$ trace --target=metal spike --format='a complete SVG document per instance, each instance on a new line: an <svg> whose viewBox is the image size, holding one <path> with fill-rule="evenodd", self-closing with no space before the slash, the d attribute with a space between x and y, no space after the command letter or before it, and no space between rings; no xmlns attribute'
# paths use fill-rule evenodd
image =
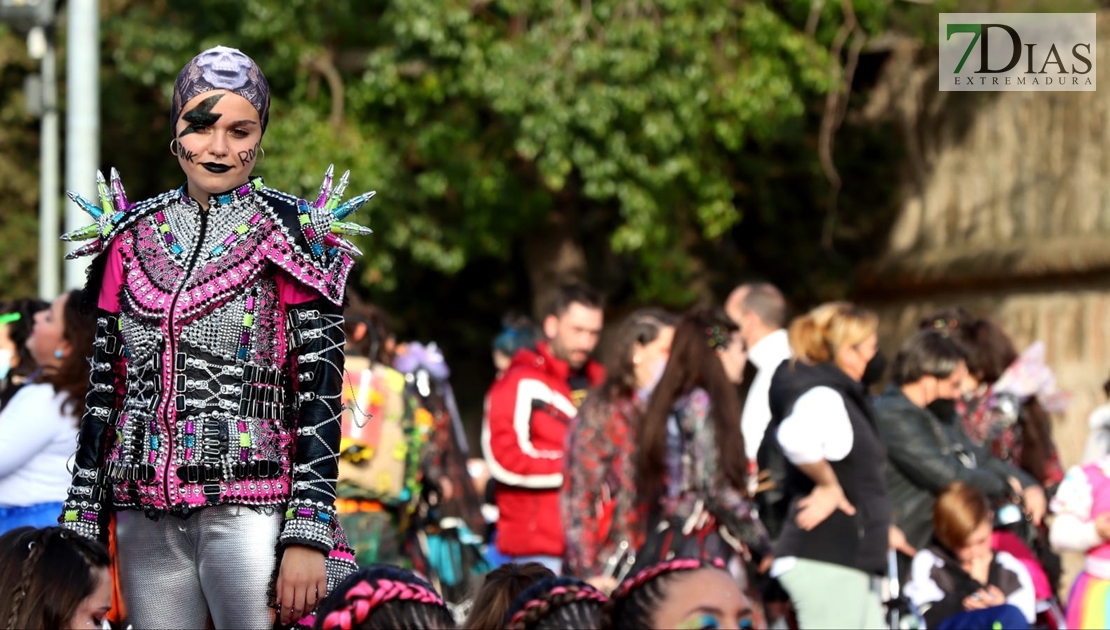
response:
<svg viewBox="0 0 1110 630"><path fill-rule="evenodd" d="M348 241L334 234L328 234L324 240L324 244L330 248L334 248L343 251L347 252L357 257L361 257L363 254L362 250Z"/></svg>
<svg viewBox="0 0 1110 630"><path fill-rule="evenodd" d="M346 170L343 174L336 185L331 191L331 195L325 208L327 210L333 212L339 204L343 197L347 188L349 179L350 171Z"/></svg>
<svg viewBox="0 0 1110 630"><path fill-rule="evenodd" d="M365 236L374 233L370 228L352 223L336 221L331 224L331 233L347 236Z"/></svg>
<svg viewBox="0 0 1110 630"><path fill-rule="evenodd" d="M361 207L377 194L375 190L358 196L352 199L335 209L333 213L337 220L342 220Z"/></svg>
<svg viewBox="0 0 1110 630"><path fill-rule="evenodd" d="M319 195L314 205L316 209L324 208L327 202L331 192L331 187L333 179L334 165L329 165L325 175L323 183L321 185Z"/></svg>
<svg viewBox="0 0 1110 630"><path fill-rule="evenodd" d="M67 196L75 203L77 203L81 208L95 219L99 219L104 213L102 209L93 205L78 194L70 191L66 191Z"/></svg>
<svg viewBox="0 0 1110 630"><path fill-rule="evenodd" d="M98 170L96 174L96 185L100 201L101 207L106 213L113 214L116 209L103 174Z"/></svg>
<svg viewBox="0 0 1110 630"><path fill-rule="evenodd" d="M103 250L104 243L101 239L97 239L68 254L64 257L68 260L73 260L85 256L98 253Z"/></svg>
<svg viewBox="0 0 1110 630"><path fill-rule="evenodd" d="M72 231L62 235L61 240L69 242L76 241L87 240L92 238L96 238L99 234L99 224L93 224Z"/></svg>
<svg viewBox="0 0 1110 630"><path fill-rule="evenodd" d="M110 187L116 211L125 211L129 210L129 204L118 172L113 166L110 171Z"/></svg>

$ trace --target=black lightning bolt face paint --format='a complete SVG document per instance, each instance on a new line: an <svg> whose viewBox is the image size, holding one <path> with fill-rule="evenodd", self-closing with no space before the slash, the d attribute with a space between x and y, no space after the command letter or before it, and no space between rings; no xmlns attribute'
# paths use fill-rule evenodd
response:
<svg viewBox="0 0 1110 630"><path fill-rule="evenodd" d="M222 115L211 111L224 95L218 94L205 99L193 109L185 113L182 117L189 125L179 134L178 138L197 132L199 128L212 126L219 120Z"/></svg>

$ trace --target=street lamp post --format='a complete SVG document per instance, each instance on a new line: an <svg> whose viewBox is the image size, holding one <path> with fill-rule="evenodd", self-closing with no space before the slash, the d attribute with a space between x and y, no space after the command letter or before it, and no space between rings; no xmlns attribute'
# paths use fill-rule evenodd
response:
<svg viewBox="0 0 1110 630"><path fill-rule="evenodd" d="M90 200L97 199L95 173L99 166L99 79L98 0L67 0L66 15L66 129L67 139L65 173L66 189ZM83 287L89 257L65 263L64 272L65 290ZM72 231L88 223L88 217L74 204L66 204L65 231ZM81 243L69 243L67 250L74 250Z"/></svg>

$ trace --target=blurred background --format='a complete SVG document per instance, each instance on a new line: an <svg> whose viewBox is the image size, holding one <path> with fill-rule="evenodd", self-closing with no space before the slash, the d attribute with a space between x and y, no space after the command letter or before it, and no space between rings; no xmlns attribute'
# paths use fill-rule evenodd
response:
<svg viewBox="0 0 1110 630"><path fill-rule="evenodd" d="M94 168L117 167L133 201L181 185L183 177L169 151L169 101L176 72L196 53L218 43L241 49L262 65L274 93L264 159L256 170L271 187L312 196L328 164L352 171L351 190L378 190L359 220L376 231L358 243L366 252L355 273L360 296L386 310L400 340L436 341L446 353L464 419L475 438L484 394L494 375L489 346L507 312L535 316L554 286L583 278L609 296L608 322L645 303L674 307L718 301L742 280L765 279L784 289L795 313L825 299L852 298L881 311L887 354L927 310L956 302L1000 320L1021 348L1038 338L1047 344L1048 361L1076 400L1055 431L1065 464L1076 463L1110 366L1110 133L1106 93L940 93L936 85L937 12L1095 11L1098 3L927 0L73 0L54 4L44 32L57 47L57 116L83 101L67 78L67 64L95 60L99 111ZM5 0L0 38L0 298L40 293L39 213L41 86L41 43L10 16L31 0ZM95 19L96 56L66 50L71 18L91 9ZM68 125L62 125L60 161L66 161ZM64 175L92 185L93 170Z"/></svg>

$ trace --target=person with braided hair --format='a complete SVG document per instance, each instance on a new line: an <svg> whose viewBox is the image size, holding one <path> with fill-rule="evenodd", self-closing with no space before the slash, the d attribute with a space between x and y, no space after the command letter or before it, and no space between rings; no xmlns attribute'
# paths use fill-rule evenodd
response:
<svg viewBox="0 0 1110 630"><path fill-rule="evenodd" d="M376 565L358 570L346 578L319 606L314 630L452 630L456 627L452 614L442 598L431 585L410 571L386 565Z"/></svg>
<svg viewBox="0 0 1110 630"><path fill-rule="evenodd" d="M600 591L582 580L565 577L556 577L541 581L518 595L506 615L504 627L510 630L559 630L565 628L598 628L608 598Z"/></svg>
<svg viewBox="0 0 1110 630"><path fill-rule="evenodd" d="M99 543L59 527L38 528L21 526L0 536L0 625L9 630L32 628L54 628L72 630L101 628L112 603L112 581L109 571L110 558L107 549Z"/></svg>
<svg viewBox="0 0 1110 630"><path fill-rule="evenodd" d="M694 629L726 628L741 629L758 627L756 613L751 602L724 569L724 563L719 560L711 562L690 558L676 558L646 568L623 582L612 594L600 627L604 630L642 630L669 628Z"/></svg>
<svg viewBox="0 0 1110 630"><path fill-rule="evenodd" d="M474 594L470 611L461 627L467 630L483 630L496 627L502 624L518 595L539 582L556 576L554 572L538 562L520 563L509 562L500 566L486 574L482 585Z"/></svg>

